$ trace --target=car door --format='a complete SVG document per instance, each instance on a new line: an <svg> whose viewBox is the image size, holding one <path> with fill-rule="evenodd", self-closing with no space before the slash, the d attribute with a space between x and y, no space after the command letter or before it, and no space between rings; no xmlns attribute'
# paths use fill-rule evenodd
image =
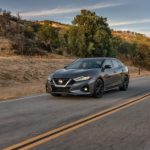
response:
<svg viewBox="0 0 150 150"><path fill-rule="evenodd" d="M106 59L103 64L103 67L102 65L104 75L103 78L104 78L105 88L108 89L114 86L114 78L113 65L111 59ZM105 66L108 66L109 64L110 68L105 68Z"/></svg>
<svg viewBox="0 0 150 150"><path fill-rule="evenodd" d="M112 59L113 68L114 82L115 82L114 85L116 86L121 84L122 82L122 67L121 67L116 59Z"/></svg>

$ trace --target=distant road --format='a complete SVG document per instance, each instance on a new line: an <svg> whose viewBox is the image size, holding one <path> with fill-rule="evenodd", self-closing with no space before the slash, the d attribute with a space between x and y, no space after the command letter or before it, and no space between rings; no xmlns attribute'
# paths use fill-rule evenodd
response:
<svg viewBox="0 0 150 150"><path fill-rule="evenodd" d="M0 102L0 149L2 149L38 135L49 131L85 117L100 111L107 109L111 107L127 101L132 98L149 93L150 93L150 77L143 77L141 78L136 78L131 80L129 90L125 92L117 90L114 90L106 93L103 98L99 99L95 99L91 97L74 97L68 96L56 98L46 94L5 101ZM74 149L72 150L80 149L91 150L95 149L100 150L108 150L114 149L123 150L130 149L143 150L145 145L145 150L150 150L150 134L149 130L150 124L150 101L147 100L109 116L100 120L98 120L88 125L76 130L75 132L64 135L54 140L39 146L34 149L54 149L59 150Z"/></svg>

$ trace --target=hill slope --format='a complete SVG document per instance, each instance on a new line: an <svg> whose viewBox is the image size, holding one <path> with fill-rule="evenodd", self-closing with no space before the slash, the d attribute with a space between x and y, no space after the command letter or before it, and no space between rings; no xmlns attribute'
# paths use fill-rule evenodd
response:
<svg viewBox="0 0 150 150"><path fill-rule="evenodd" d="M118 31L112 31L113 38L111 35L111 31L107 25L107 21L105 24L104 19L100 21L104 22L103 26L99 21L99 28L92 33L90 29L93 25L91 26L87 23L85 28L84 23L80 26L76 25L68 25L53 21L46 20L44 21L32 21L22 20L13 16L6 12L0 15L0 56L6 53L11 54L15 53L21 55L47 55L51 53L60 54L75 55L79 57L108 56L115 56L117 57L121 55L126 57L129 61L134 59L134 64L139 65L143 67L148 66L145 68L150 69L150 56L149 58L150 52L150 38L138 33L127 31L128 32ZM108 29L102 27L105 25ZM140 60L147 60L143 62ZM132 57L136 56L136 58ZM137 61L139 60L142 62ZM81 21L84 22L84 20Z"/></svg>
<svg viewBox="0 0 150 150"><path fill-rule="evenodd" d="M142 34L134 32L128 31L112 31L112 32L114 36L118 36L122 39L126 41L135 43L142 44L149 46L150 46L150 37L148 37Z"/></svg>

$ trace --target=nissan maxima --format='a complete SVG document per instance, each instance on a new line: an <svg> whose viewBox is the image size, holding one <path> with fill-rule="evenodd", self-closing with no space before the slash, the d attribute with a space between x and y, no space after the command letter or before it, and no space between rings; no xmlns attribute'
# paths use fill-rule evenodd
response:
<svg viewBox="0 0 150 150"><path fill-rule="evenodd" d="M83 58L79 59L64 67L64 69L60 69L49 75L46 85L46 92L51 93L52 96L59 96L68 94L71 95L89 95L93 96L97 98L102 97L102 96L105 90L106 91L116 87L119 87L119 89L125 91L128 89L129 81L129 72L127 66L126 66L119 60L115 58L102 57L98 58Z"/></svg>

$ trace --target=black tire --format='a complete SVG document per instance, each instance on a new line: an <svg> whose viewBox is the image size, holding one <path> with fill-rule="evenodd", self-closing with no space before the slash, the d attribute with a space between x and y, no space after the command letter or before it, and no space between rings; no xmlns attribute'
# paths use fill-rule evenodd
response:
<svg viewBox="0 0 150 150"><path fill-rule="evenodd" d="M61 94L57 94L51 93L52 96L57 97L61 96Z"/></svg>
<svg viewBox="0 0 150 150"><path fill-rule="evenodd" d="M125 77L122 84L119 88L121 91L126 91L128 88L129 82L129 78L127 77Z"/></svg>
<svg viewBox="0 0 150 150"><path fill-rule="evenodd" d="M101 98L103 96L104 90L104 84L102 80L101 79L97 79L94 86L94 91L93 96L96 98Z"/></svg>

